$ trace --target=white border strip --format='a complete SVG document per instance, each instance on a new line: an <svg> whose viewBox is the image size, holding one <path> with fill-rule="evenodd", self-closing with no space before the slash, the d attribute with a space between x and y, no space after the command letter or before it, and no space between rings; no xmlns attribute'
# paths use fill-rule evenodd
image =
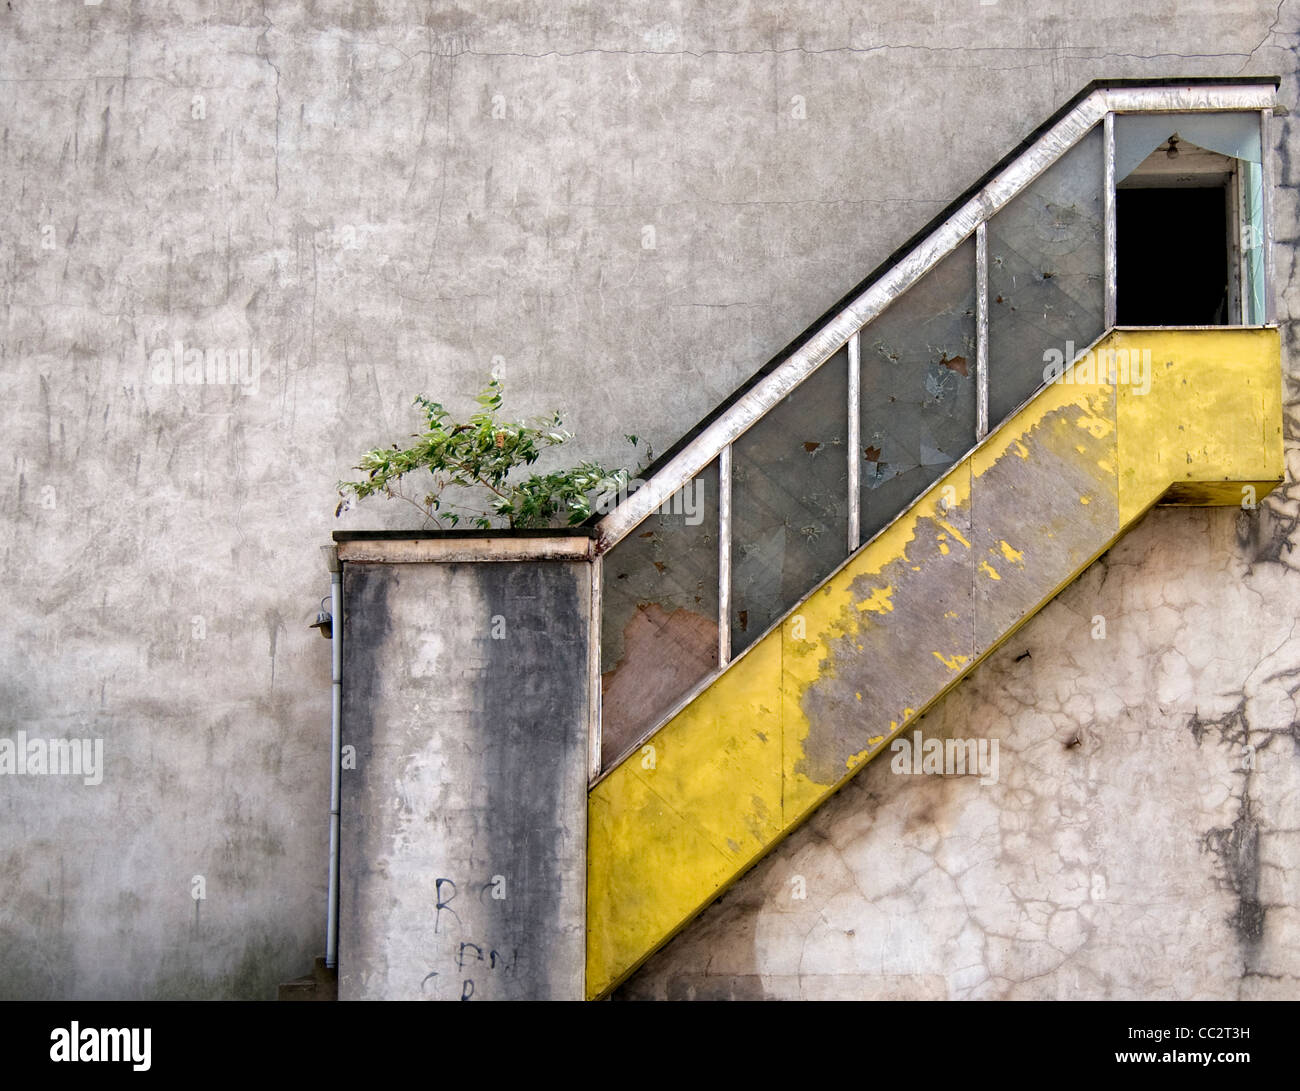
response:
<svg viewBox="0 0 1300 1091"><path fill-rule="evenodd" d="M602 711L603 707L602 674L603 562L598 555L592 559L590 570L590 614L588 628L588 683L589 687L588 752L588 785L600 775L602 759Z"/></svg>
<svg viewBox="0 0 1300 1091"><path fill-rule="evenodd" d="M718 669L726 668L731 659L730 626L731 591L732 472L733 448L728 444L718 454L719 493L719 518L718 553L719 565L718 601Z"/></svg>
<svg viewBox="0 0 1300 1091"><path fill-rule="evenodd" d="M1263 266L1264 286L1263 296L1264 306L1263 320L1267 325L1276 322L1276 304L1274 254L1274 228L1272 214L1274 176L1272 166L1272 107L1260 112L1261 160L1260 166L1262 195L1261 212L1263 235L1261 242L1265 249Z"/></svg>
<svg viewBox="0 0 1300 1091"><path fill-rule="evenodd" d="M1109 111L1104 120L1103 155L1104 163L1103 194L1104 248L1104 326L1108 329L1116 325L1117 313L1117 217L1115 139L1115 114Z"/></svg>
<svg viewBox="0 0 1300 1091"><path fill-rule="evenodd" d="M987 225L981 222L976 231L976 259L976 441L982 440L989 432L988 407L989 377L988 368L988 330L989 324L988 295Z"/></svg>
<svg viewBox="0 0 1300 1091"><path fill-rule="evenodd" d="M860 439L861 426L860 405L861 398L860 375L860 336L856 331L848 340L847 469L847 485L848 513L847 546L850 553L856 551L860 543L860 512L861 506L860 483L861 462Z"/></svg>

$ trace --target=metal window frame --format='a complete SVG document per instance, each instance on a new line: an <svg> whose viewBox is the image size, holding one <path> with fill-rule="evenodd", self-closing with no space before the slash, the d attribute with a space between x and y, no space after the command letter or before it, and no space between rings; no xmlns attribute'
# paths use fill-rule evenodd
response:
<svg viewBox="0 0 1300 1091"><path fill-rule="evenodd" d="M981 222L975 232L976 292L976 442L982 440L989 432L989 381L988 364L989 342L989 300L987 222Z"/></svg>
<svg viewBox="0 0 1300 1091"><path fill-rule="evenodd" d="M1244 221L1242 203L1242 169L1239 163L1229 178L1225 203L1225 212L1227 243L1229 251L1228 270L1229 275L1228 290L1229 308L1227 317L1230 323L1239 324L1243 322L1246 312L1244 305L1244 278L1242 274L1244 259L1242 244L1242 228Z"/></svg>
<svg viewBox="0 0 1300 1091"><path fill-rule="evenodd" d="M1272 188L1274 183L1272 164L1272 125L1273 109L1270 105L1260 111L1261 158L1260 165L1262 194L1261 205L1261 214L1263 233L1261 243L1264 247L1264 259L1262 263L1264 313L1262 317L1264 324L1270 325L1276 322L1275 274L1273 244Z"/></svg>
<svg viewBox="0 0 1300 1091"><path fill-rule="evenodd" d="M589 620L588 629L588 676L589 698L588 737L588 783L594 782L601 774L603 745L602 724L603 702L602 679L603 599L603 560L599 555L591 560L590 571Z"/></svg>
<svg viewBox="0 0 1300 1091"><path fill-rule="evenodd" d="M848 512L847 545L850 554L859 549L861 533L861 450L861 395L860 332L854 332L848 341L847 472Z"/></svg>
<svg viewBox="0 0 1300 1091"><path fill-rule="evenodd" d="M731 659L730 624L731 582L732 477L733 447L729 443L718 454L719 476L719 531L718 538L719 560L718 628L718 670L725 669Z"/></svg>
<svg viewBox="0 0 1300 1091"><path fill-rule="evenodd" d="M1117 319L1117 222L1115 116L1114 111L1108 111L1104 119L1103 145L1104 294L1104 328L1109 329L1115 326Z"/></svg>

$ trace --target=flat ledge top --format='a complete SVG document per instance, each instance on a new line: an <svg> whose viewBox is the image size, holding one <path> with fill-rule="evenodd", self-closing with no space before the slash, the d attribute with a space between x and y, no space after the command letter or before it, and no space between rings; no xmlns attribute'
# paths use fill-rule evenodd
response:
<svg viewBox="0 0 1300 1091"><path fill-rule="evenodd" d="M594 559L595 537L589 532L570 533L549 531L540 533L447 532L418 534L403 532L389 532L385 535L342 532L336 535L336 556L340 563L363 564L590 561Z"/></svg>
<svg viewBox="0 0 1300 1091"><path fill-rule="evenodd" d="M596 527L583 525L561 528L514 529L509 528L412 531L392 530L352 531L334 531L331 538L335 542L422 540L462 540L553 538L579 537L584 538L595 538L599 534Z"/></svg>

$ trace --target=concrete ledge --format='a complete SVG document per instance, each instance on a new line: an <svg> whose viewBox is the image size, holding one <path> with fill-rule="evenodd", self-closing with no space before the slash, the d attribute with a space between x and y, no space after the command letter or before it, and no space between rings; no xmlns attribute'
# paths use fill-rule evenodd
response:
<svg viewBox="0 0 1300 1091"><path fill-rule="evenodd" d="M486 535L473 537L367 538L337 541L338 559L343 562L368 564L542 561L586 561L592 559L594 540L590 536L574 534L559 536Z"/></svg>

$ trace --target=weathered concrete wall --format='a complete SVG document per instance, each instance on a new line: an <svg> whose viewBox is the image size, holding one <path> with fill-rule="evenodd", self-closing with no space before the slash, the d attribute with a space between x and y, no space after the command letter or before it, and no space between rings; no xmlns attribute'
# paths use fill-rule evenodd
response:
<svg viewBox="0 0 1300 1091"><path fill-rule="evenodd" d="M344 717L344 762L341 830L339 999L582 999L584 962L589 570L585 563L345 564Z"/></svg>
<svg viewBox="0 0 1300 1091"><path fill-rule="evenodd" d="M269 3L232 6L14 1L0 10L0 166L8 198L0 212L0 424L9 466L0 504L0 733L103 738L106 770L96 787L51 777L0 782L0 996L269 996L324 948L329 649L307 626L329 585L315 550L333 528L333 485L366 446L401 439L412 427L411 396L425 390L463 409L496 357L515 412L566 408L583 456L619 458L630 430L664 448L1082 84L1097 76L1281 72L1283 102L1296 103L1296 8L1270 0L1107 0L1072 8L962 0L892 8L826 0L717 6L514 2L482 6ZM247 354L244 384L154 383L150 353L175 344ZM1278 671L1300 667L1300 654L1246 583L1217 584L1216 614L1276 632ZM1277 136L1286 187L1276 200L1287 314L1297 306L1292 249L1297 223L1289 119ZM1266 609L1287 609L1295 501L1278 501L1263 538L1280 582ZM1130 574L1138 602L1200 600L1206 581L1172 566ZM1230 627L1220 645L1227 710L1256 663ZM1192 515L1169 513L1146 527L1157 556L1181 555ZM1153 634L1133 632L1131 654L1158 662L1184 611L1172 605ZM1033 698L1088 684L1034 654ZM405 505L376 503L348 515L346 526L411 526ZM1181 738L1188 708L1168 703L1151 724ZM1222 567L1238 556L1222 533L1205 563ZM1085 704L1051 714L1088 726Z"/></svg>
<svg viewBox="0 0 1300 1091"><path fill-rule="evenodd" d="M1300 736L1296 714L1295 563L1277 557L1294 519L1224 510L1157 509L916 726L923 738L972 738L997 743L997 780L896 772L885 754L622 988L621 998L1295 999L1300 971Z"/></svg>

